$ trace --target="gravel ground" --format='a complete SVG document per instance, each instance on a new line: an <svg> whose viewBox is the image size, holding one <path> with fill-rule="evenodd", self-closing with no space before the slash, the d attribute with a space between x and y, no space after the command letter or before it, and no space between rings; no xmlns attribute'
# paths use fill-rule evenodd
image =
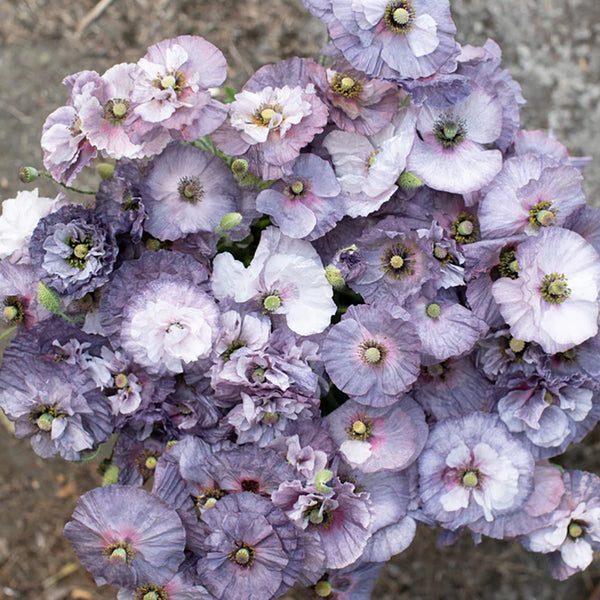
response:
<svg viewBox="0 0 600 600"><path fill-rule="evenodd" d="M64 76L82 69L103 70L117 62L138 60L147 46L167 37L190 33L202 35L222 49L228 58L231 84L239 87L259 65L283 58L315 55L325 40L325 28L308 14L299 0L247 0L243 3L211 0L116 0L81 32L77 28L98 0L0 0L0 198L10 198L22 187L15 174L21 164L41 165L40 128L47 114L66 101L66 90L59 84ZM490 36L504 48L504 64L521 84L528 103L521 115L526 128L551 128L572 154L593 156L595 162L587 169L585 187L589 202L600 206L600 2L596 0L499 0L451 0L461 43L481 44ZM97 483L91 466L72 466L58 460L42 461L33 454L28 443L16 441L0 426L0 599L73 600L107 600L116 596L109 588L96 589L90 577L79 567L67 543L59 536L64 522L68 519L78 495ZM600 599L600 564L596 563L585 573L559 584L546 575L544 558L524 551L518 544L486 540L476 549L466 535L452 549L435 547L436 532L420 527L412 547L385 567L372 598L376 600L558 600ZM564 465L600 472L600 436L595 432L562 459ZM49 182L42 182L43 191L49 195L57 192ZM93 176L87 176L82 183L93 185ZM300 591L294 598L306 598Z"/></svg>

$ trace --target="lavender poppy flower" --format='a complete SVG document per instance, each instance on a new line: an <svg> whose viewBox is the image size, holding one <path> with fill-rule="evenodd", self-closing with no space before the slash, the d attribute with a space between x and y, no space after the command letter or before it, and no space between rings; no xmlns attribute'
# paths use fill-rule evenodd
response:
<svg viewBox="0 0 600 600"><path fill-rule="evenodd" d="M456 28L451 18L449 4L446 0L402 0L392 1L384 0L352 2L348 0L305 0L305 5L327 24L333 44L340 50L351 65L371 76L398 83L405 79L415 79L429 76L441 69L452 71L450 64L459 52L454 36Z"/></svg>
<svg viewBox="0 0 600 600"><path fill-rule="evenodd" d="M372 521L371 507L368 493L357 493L353 484L349 482L342 483L339 478L335 477L318 491L314 484L304 485L299 481L284 482L272 496L273 503L283 509L292 522L300 528L315 532L320 538L321 546L325 553L325 569L339 569L354 563L360 556L370 536L369 528Z"/></svg>
<svg viewBox="0 0 600 600"><path fill-rule="evenodd" d="M367 473L402 470L414 462L421 452L427 439L428 430L422 410L413 400L407 397L401 397L395 404L388 408L378 408L366 407L351 400L347 401L328 416L327 421L334 440L339 447L341 454L348 463L359 471Z"/></svg>
<svg viewBox="0 0 600 600"><path fill-rule="evenodd" d="M435 189L454 193L463 194L477 191L492 181L502 167L502 153L498 150L487 150L484 145L492 143L500 136L502 125L502 107L499 101L482 88L476 86L467 98L450 109L442 110L425 105L421 108L417 123L417 129L419 133L407 161L407 169L414 173L427 185Z"/></svg>
<svg viewBox="0 0 600 600"><path fill-rule="evenodd" d="M151 581L159 585L168 582L175 574L184 557L185 534L180 520L175 511L158 498L145 490L125 486L109 485L86 493L80 498L73 514L73 520L67 523L63 533L73 546L80 561L93 575L98 585L108 584L132 587Z"/></svg>
<svg viewBox="0 0 600 600"><path fill-rule="evenodd" d="M219 149L224 153L248 160L250 172L265 179L277 179L290 172L291 168L301 149L312 141L316 134L322 131L327 121L327 107L318 97L306 65L315 64L307 59L294 58L274 65L267 65L258 70L246 84L230 105L230 118L223 126L214 132L212 138Z"/></svg>
<svg viewBox="0 0 600 600"><path fill-rule="evenodd" d="M327 281L320 259L313 247L307 242L286 237L278 229L271 227L262 232L261 239L253 259L247 268L228 253L218 254L215 258L212 284L214 293L218 299L231 298L239 304L252 299L257 301L261 310L274 315L284 315L289 329L301 335L309 335L323 331L328 326L331 317L335 312L336 306L332 299L333 293L331 286Z"/></svg>
<svg viewBox="0 0 600 600"><path fill-rule="evenodd" d="M418 298L408 308L412 322L416 329L422 344L421 351L437 361L442 361L469 352L488 330L488 325L469 310L458 303L456 294L449 293L436 296L433 300L423 297Z"/></svg>
<svg viewBox="0 0 600 600"><path fill-rule="evenodd" d="M407 228L403 220L396 217L388 217L372 227L365 230L362 236L357 240L356 244L366 266L349 284L352 289L362 295L367 302L377 306L387 306L391 303L402 306L406 300L416 296L427 282L435 278L441 266L433 257L433 244Z"/></svg>
<svg viewBox="0 0 600 600"><path fill-rule="evenodd" d="M190 257L176 252L146 252L139 260L125 262L114 276L110 287L102 297L99 310L102 327L115 345L123 349L127 356L155 375L180 373L191 368L197 361L209 357L220 329L219 312L213 300L205 291L206 270Z"/></svg>
<svg viewBox="0 0 600 600"><path fill-rule="evenodd" d="M89 164L97 156L97 148L90 143L81 129L81 121L78 114L86 98L85 91L88 95L97 84L98 74L92 71L82 71L64 79L63 83L70 89L70 100L68 105L58 108L48 116L43 126L41 144L44 154L44 166L56 180L70 185L82 169ZM88 82L92 84L85 87Z"/></svg>
<svg viewBox="0 0 600 600"><path fill-rule="evenodd" d="M226 77L226 60L221 51L208 41L198 36L186 35L160 42L148 48L145 56L139 60L132 100L136 105L134 111L145 123L141 137L151 137L165 135L166 143L172 137L179 137L189 142L211 133L222 124L228 114L225 106L212 98L208 88L221 86Z"/></svg>
<svg viewBox="0 0 600 600"><path fill-rule="evenodd" d="M497 410L501 419L515 436L523 438L532 445L531 451L536 457L545 458L558 455L571 443L580 439L595 425L598 419L598 409L593 390L583 386L575 386L566 381L545 381L538 376L533 375L527 379L519 373L500 379L497 383L497 395L498 399Z"/></svg>
<svg viewBox="0 0 600 600"><path fill-rule="evenodd" d="M346 214L352 217L365 216L380 208L393 194L397 189L396 182L406 165L406 161L415 139L415 131L416 111L411 105L397 112L391 123L374 135L370 137L338 130L330 133L325 137L323 144L331 156L336 173L346 200Z"/></svg>
<svg viewBox="0 0 600 600"><path fill-rule="evenodd" d="M374 586L383 566L383 563L359 563L359 566L353 565L335 572L330 572L321 577L317 583L312 587L316 598L329 598L336 600L370 600Z"/></svg>
<svg viewBox="0 0 600 600"><path fill-rule="evenodd" d="M472 355L459 359L430 364L424 368L420 378L413 393L414 398L433 419L440 421L453 417L460 417L476 411L490 412L494 405L490 395L492 388L491 384L474 364Z"/></svg>
<svg viewBox="0 0 600 600"><path fill-rule="evenodd" d="M205 547L207 554L198 561L198 574L204 586L217 597L243 597L249 600L271 600L291 587L298 578L305 555L299 532L280 509L275 506L268 500L247 492L223 498L214 508L202 514L202 520L207 528Z"/></svg>
<svg viewBox="0 0 600 600"><path fill-rule="evenodd" d="M541 228L553 225L562 226L569 215L579 208L585 205L585 197L581 187L582 177L575 167L559 165L549 158L535 155L525 155L511 158L505 162L502 170L489 187L479 206L478 216L482 235L487 238L502 238L521 233L536 234Z"/></svg>
<svg viewBox="0 0 600 600"><path fill-rule="evenodd" d="M54 199L39 197L38 188L31 191L24 191L18 192L16 198L4 200L2 204L2 213L0 217L0 260L6 259L12 263L26 264L30 263L29 245L31 237L40 220L46 217L58 208L58 198Z"/></svg>
<svg viewBox="0 0 600 600"><path fill-rule="evenodd" d="M344 60L336 60L331 68L325 69L320 68L317 72L319 76L314 78L316 86L329 109L329 117L341 130L366 136L374 135L391 122L392 118L397 111L399 102L399 94L396 86L379 80L367 77Z"/></svg>
<svg viewBox="0 0 600 600"><path fill-rule="evenodd" d="M214 600L214 597L202 586L189 581L190 578L178 572L172 579L162 585L147 582L133 590L120 589L117 595L117 600ZM153 581L152 577L149 581Z"/></svg>
<svg viewBox="0 0 600 600"><path fill-rule="evenodd" d="M121 63L110 68L101 76L94 74L96 78L85 84L82 89L81 107L78 112L79 128L92 146L113 158L142 158L160 151L161 147L153 149L148 145L135 144L132 139L136 118L133 110L134 106L131 97L134 87L134 78L139 68L133 64Z"/></svg>
<svg viewBox="0 0 600 600"><path fill-rule="evenodd" d="M146 217L146 211L142 201L140 187L141 171L140 167L136 162L126 159L122 159L116 164L113 177L102 181L96 196L96 211L103 215L106 220L117 234L129 234L134 243L140 242L143 234L143 224Z"/></svg>
<svg viewBox="0 0 600 600"><path fill-rule="evenodd" d="M577 234L568 230L551 227L542 230L539 235L519 245L514 254L518 263L519 275L517 279L503 277L494 283L492 291L503 317L510 326L511 333L516 339L538 342L545 352L552 354L566 350L597 334L598 294L600 290L600 259L593 247Z"/></svg>
<svg viewBox="0 0 600 600"><path fill-rule="evenodd" d="M59 454L67 460L79 460L85 451L92 450L108 439L113 430L113 424L104 399L92 379L82 372L59 365L48 365L41 363L34 368L30 367L24 375L21 361L12 361L4 364L0 373L0 405L9 419L15 422L15 435L19 438L30 438L34 451L43 458Z"/></svg>
<svg viewBox="0 0 600 600"><path fill-rule="evenodd" d="M0 306L2 310L0 314L0 322L9 327L18 326L29 329L39 320L50 317L50 313L39 304L37 297L38 282L35 269L26 265L14 265L7 261L1 261L0 266Z"/></svg>
<svg viewBox="0 0 600 600"><path fill-rule="evenodd" d="M345 203L341 193L341 188L329 163L313 154L302 154L295 162L290 175L286 176L270 188L262 191L256 198L256 209L273 217L274 224L280 228L283 234L293 238L306 238L310 240L320 237L333 228L343 215Z"/></svg>
<svg viewBox="0 0 600 600"><path fill-rule="evenodd" d="M483 518L490 522L500 516L513 512L522 506L532 491L534 459L522 443L513 438L497 416L480 413L473 413L462 418L448 419L439 423L432 429L425 449L419 459L420 486L424 512L446 528L453 530Z"/></svg>
<svg viewBox="0 0 600 600"><path fill-rule="evenodd" d="M71 299L77 299L105 284L109 278L115 263L118 250L114 234L106 225L97 214L80 206L68 205L40 220L32 235L30 246L32 262L41 273L41 281L58 292L62 296Z"/></svg>
<svg viewBox="0 0 600 600"><path fill-rule="evenodd" d="M143 202L147 212L145 228L148 233L161 240L176 240L187 234L201 232L214 232L225 214L235 211L238 188L230 170L220 157L189 145L174 143L166 148L154 161L141 185Z"/></svg>
<svg viewBox="0 0 600 600"><path fill-rule="evenodd" d="M242 393L242 403L234 407L225 419L234 427L238 437L237 441L241 444L253 442L262 447L271 444L276 437L284 435L290 423L297 420L309 419L315 417L318 412L318 399L305 397L298 394L287 392L276 392L250 395Z"/></svg>
<svg viewBox="0 0 600 600"><path fill-rule="evenodd" d="M551 523L546 526L531 533L522 540L527 549L547 554L551 552L551 573L555 578L563 580L578 571L584 570L591 564L594 551L600 549L600 480L596 475L580 471L568 471L563 475L566 492L560 505L555 512Z"/></svg>
<svg viewBox="0 0 600 600"><path fill-rule="evenodd" d="M419 356L420 342L414 326L410 323L401 319L393 319L385 310L364 306L350 306L341 321L331 328L323 344L323 356L327 372L336 386L360 403L375 407L389 406L397 402L397 396L407 390L416 380L419 374L420 361Z"/></svg>

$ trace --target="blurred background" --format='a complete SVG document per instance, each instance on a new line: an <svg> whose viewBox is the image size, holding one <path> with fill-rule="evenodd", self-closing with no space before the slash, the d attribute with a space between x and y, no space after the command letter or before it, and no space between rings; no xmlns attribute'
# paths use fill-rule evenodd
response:
<svg viewBox="0 0 600 600"><path fill-rule="evenodd" d="M154 42L184 34L202 35L226 53L230 84L238 89L260 65L295 56L315 56L326 39L326 28L295 0L0 0L0 199L10 198L26 187L18 181L17 170L23 164L41 167L40 134L45 117L68 99L61 81L67 75L85 69L103 71L117 62L136 62ZM586 173L585 190L590 203L600 207L600 2L596 0L450 0L460 42L481 45L490 36L503 48L504 65L522 86L527 103L520 114L527 129L552 129L573 155L591 155L595 160ZM100 483L93 463L71 464L61 460L42 460L33 453L28 442L14 440L8 423L0 417L0 599L63 600L106 600L116 598L116 588L97 588L75 557L61 533L79 495ZM528 553L515 542L485 541L476 548L467 534L453 547L435 547L438 532L420 526L412 546L383 570L372 600L600 600L600 561L566 582L557 583L547 575L544 556ZM585 469L600 474L600 434L596 431L558 460L564 467ZM46 181L39 184L44 195L55 196L59 188ZM293 592L285 597L299 600L308 596Z"/></svg>

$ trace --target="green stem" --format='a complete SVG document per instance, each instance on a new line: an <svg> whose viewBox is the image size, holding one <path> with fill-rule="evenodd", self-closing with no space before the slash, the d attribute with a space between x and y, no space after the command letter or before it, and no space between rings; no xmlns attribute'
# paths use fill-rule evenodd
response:
<svg viewBox="0 0 600 600"><path fill-rule="evenodd" d="M39 175L42 175L50 179L54 182L66 189L78 193L83 194L94 195L97 193L94 191L82 190L65 184L58 181L49 173L45 171L38 171Z"/></svg>
<svg viewBox="0 0 600 600"><path fill-rule="evenodd" d="M8 329L1 334L0 335L0 341L7 337L8 336L14 331L15 331L18 326L19 325L14 325Z"/></svg>

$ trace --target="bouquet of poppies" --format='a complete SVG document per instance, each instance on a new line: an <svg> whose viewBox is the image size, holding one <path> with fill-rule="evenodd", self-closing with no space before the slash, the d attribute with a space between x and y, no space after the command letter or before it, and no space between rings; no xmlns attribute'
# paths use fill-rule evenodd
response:
<svg viewBox="0 0 600 600"><path fill-rule="evenodd" d="M318 60L297 57L260 68L239 91L226 86L226 57L202 37L186 35L156 43L136 64L118 64L102 74L83 70L65 79L70 99L47 118L42 137L45 172L24 166L20 175L25 184L47 175L65 190L54 200L27 190L4 202L0 225L0 297L5 336L11 335L0 370L0 406L38 455L82 462L101 455L102 486L83 494L64 533L97 583L119 586L119 600L275 599L295 585L307 587L314 598L368 600L381 565L411 545L418 522L442 528L441 542L452 543L465 528L475 538L516 539L530 550L548 555L552 575L562 580L587 567L600 543L600 478L584 471L566 471L550 461L586 435L600 419L600 340L598 333L600 277L600 211L585 204L581 172L590 160L572 157L550 133L521 130L519 111L524 101L518 84L501 67L501 49L490 39L482 48L457 44L448 0L302 0L327 25L330 40ZM73 187L78 173L94 163L102 179L97 192Z"/></svg>

